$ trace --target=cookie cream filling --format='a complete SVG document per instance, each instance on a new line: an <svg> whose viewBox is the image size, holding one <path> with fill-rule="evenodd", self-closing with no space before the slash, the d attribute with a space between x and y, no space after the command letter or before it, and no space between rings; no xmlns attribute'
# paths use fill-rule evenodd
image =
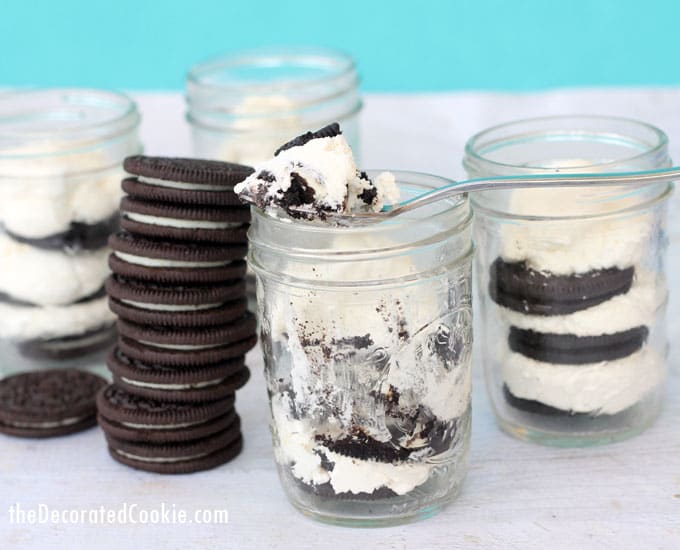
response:
<svg viewBox="0 0 680 550"><path fill-rule="evenodd" d="M199 229L223 229L240 228L246 224L242 222L219 222L199 220L195 220L172 218L148 215L129 212L122 212L123 215L130 220L151 225L176 228Z"/></svg>
<svg viewBox="0 0 680 550"><path fill-rule="evenodd" d="M181 423L160 425L158 424L154 425L148 424L135 423L127 422L119 422L121 425L132 428L142 430L168 430L184 428L199 425L206 422L202 419L201 421Z"/></svg>
<svg viewBox="0 0 680 550"><path fill-rule="evenodd" d="M95 334L89 334L82 337L69 337L68 339L53 341L47 341L41 342L41 348L45 350L58 351L63 351L87 347L107 341L112 339L112 333L108 330L104 330ZM111 329L112 327L107 327Z"/></svg>
<svg viewBox="0 0 680 550"><path fill-rule="evenodd" d="M18 428L37 429L49 429L66 426L74 425L90 417L88 416L82 416L78 417L72 417L57 421L43 422L32 422L10 421L5 421L3 424Z"/></svg>
<svg viewBox="0 0 680 550"><path fill-rule="evenodd" d="M106 260L110 250L105 248L97 251L85 251L75 254L41 249L17 242L4 234L0 233L0 256L3 261L3 269L0 269L0 291L16 299L43 306L67 305L92 294L101 287L109 272Z"/></svg>
<svg viewBox="0 0 680 550"><path fill-rule="evenodd" d="M209 381L186 384L162 384L137 381L125 377L121 377L122 381L130 385L152 389L157 389L170 391L179 390L183 390L200 389L217 385L224 381L227 378L222 378L214 379Z"/></svg>
<svg viewBox="0 0 680 550"><path fill-rule="evenodd" d="M187 304L183 305L161 304L156 304L136 301L123 299L119 299L122 303L141 309L156 311L182 312L201 311L217 308L223 305L224 302L201 304Z"/></svg>
<svg viewBox="0 0 680 550"><path fill-rule="evenodd" d="M0 302L0 338L4 339L24 341L25 340L58 338L70 335L86 333L97 327L111 324L115 321L115 317L107 307L107 297L96 299L78 304L58 306L35 307L14 305Z"/></svg>
<svg viewBox="0 0 680 550"><path fill-rule="evenodd" d="M175 463L193 460L207 456L212 453L200 453L192 455L173 457L147 457L134 454L118 449L114 449L117 454L129 459L141 462L154 463Z"/></svg>
<svg viewBox="0 0 680 550"><path fill-rule="evenodd" d="M216 348L225 345L223 344L190 345L186 344L164 344L142 340L139 340L140 343L153 347L165 349L170 349L186 351L208 349Z"/></svg>
<svg viewBox="0 0 680 550"><path fill-rule="evenodd" d="M504 307L499 307L501 317L511 326L543 333L560 334L572 334L578 336L592 336L621 332L641 325L652 326L659 311L667 301L668 291L665 284L659 284L653 274L640 267L636 269L635 281L627 293L618 295L598 305L569 314L549 316L531 315L514 311Z"/></svg>
<svg viewBox="0 0 680 550"><path fill-rule="evenodd" d="M154 258L114 251L114 255L120 259L129 263L146 267L159 267L182 268L199 268L220 267L232 264L234 260L197 262Z"/></svg>
<svg viewBox="0 0 680 550"><path fill-rule="evenodd" d="M186 182L174 181L148 177L138 176L137 180L142 183L155 186L177 189L188 190L213 191L216 192L233 192L233 188L229 186L210 184L201 184Z"/></svg>
<svg viewBox="0 0 680 550"><path fill-rule="evenodd" d="M505 354L502 358L502 372L504 381L510 390L516 397L537 401L561 410L579 413L608 414L616 414L637 403L661 384L665 376L664 360L648 345L637 352L622 359L581 365L562 365L537 361L506 349Z"/></svg>

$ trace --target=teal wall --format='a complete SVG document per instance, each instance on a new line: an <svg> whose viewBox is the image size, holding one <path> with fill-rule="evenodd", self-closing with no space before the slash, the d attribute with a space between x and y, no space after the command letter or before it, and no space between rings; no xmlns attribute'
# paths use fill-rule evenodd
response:
<svg viewBox="0 0 680 550"><path fill-rule="evenodd" d="M341 48L357 56L366 91L431 91L457 89L523 90L586 85L680 85L680 0L290 0L41 0L2 0L0 14L0 87L20 85L57 86L87 86L123 89L181 89L187 69L195 62L226 51L255 46L286 44L315 44Z"/></svg>

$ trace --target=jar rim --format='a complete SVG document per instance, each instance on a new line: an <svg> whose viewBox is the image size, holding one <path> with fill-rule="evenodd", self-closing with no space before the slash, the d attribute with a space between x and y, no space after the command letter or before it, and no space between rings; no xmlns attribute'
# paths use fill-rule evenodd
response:
<svg viewBox="0 0 680 550"><path fill-rule="evenodd" d="M339 50L329 48L302 46L281 48L265 47L228 53L196 64L190 70L187 77L189 83L205 88L212 88L218 90L249 90L254 91L271 90L271 83L246 83L239 81L214 83L208 82L204 79L205 74L215 73L228 68L255 62L263 67L273 67L297 59L307 61L306 66L314 66L310 62L316 59L324 59L336 64L336 70L320 76L293 80L289 81L285 86L281 86L281 90L290 90L331 81L342 78L356 72L356 63L353 57ZM317 67L325 66L317 63Z"/></svg>
<svg viewBox="0 0 680 550"><path fill-rule="evenodd" d="M549 136L555 132L543 129L539 129L533 132L529 131L513 134L485 143L482 142L497 132L527 125L539 125L548 123L571 122L581 121L590 122L627 124L632 127L647 131L657 139L646 151L605 162L577 167L582 173L587 166L605 167L639 160L649 157L653 157L668 148L668 138L665 132L655 126L640 120L624 117L580 114L578 115L558 115L514 120L487 128L478 132L468 139L465 145L464 167L468 168L473 162L482 167L485 172L494 172L494 168L502 170L507 169L520 170L524 173L538 173L545 172L551 168L543 166L533 166L525 164L511 164L489 159L484 153L488 150L480 148L482 144L487 148L493 145L494 149L519 136ZM554 131L559 132L559 125ZM605 131L599 133L605 136Z"/></svg>
<svg viewBox="0 0 680 550"><path fill-rule="evenodd" d="M0 95L0 140L43 140L52 138L63 142L64 146L59 148L35 148L29 152L4 152L0 146L0 160L19 160L40 157L56 157L73 154L90 148L103 141L116 139L136 129L140 123L140 118L135 101L125 94L113 91L87 88L27 88L6 91ZM23 122L33 123L52 123L51 127L47 124L10 130L2 125ZM23 102L23 109L19 115L16 111L18 105Z"/></svg>

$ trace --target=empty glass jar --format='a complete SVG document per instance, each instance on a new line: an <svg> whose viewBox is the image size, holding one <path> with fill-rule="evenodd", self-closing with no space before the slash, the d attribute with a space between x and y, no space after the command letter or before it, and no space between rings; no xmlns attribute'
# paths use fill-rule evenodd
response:
<svg viewBox="0 0 680 550"><path fill-rule="evenodd" d="M250 263L257 276L259 315L275 455L282 484L292 503L305 514L327 522L357 525L374 525L398 523L431 515L456 496L466 473L470 431L471 352L472 330L471 293L471 214L466 196L462 196L414 211L390 222L362 227L335 227L279 220L254 209L250 236ZM395 173L404 199L447 182L439 178L411 173Z"/></svg>
<svg viewBox="0 0 680 550"><path fill-rule="evenodd" d="M473 199L476 221L475 237L478 249L476 263L482 345L480 349L490 398L501 428L518 437L554 445L585 445L615 441L639 433L653 421L660 409L664 387L667 348L664 315L668 295L664 265L667 200L673 187L665 183L635 189L621 186L495 191L476 193ZM608 117L555 117L514 122L486 130L469 139L464 163L470 177L519 174L617 172L662 168L670 165L665 133L642 122Z"/></svg>

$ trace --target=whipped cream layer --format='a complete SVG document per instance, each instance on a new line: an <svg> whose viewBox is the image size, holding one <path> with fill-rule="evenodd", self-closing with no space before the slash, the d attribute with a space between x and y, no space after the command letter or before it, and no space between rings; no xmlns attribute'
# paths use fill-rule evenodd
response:
<svg viewBox="0 0 680 550"><path fill-rule="evenodd" d="M0 255L4 267L0 270L0 291L15 299L42 306L67 305L92 294L101 288L108 274L107 259L109 252L106 248L95 251L84 251L73 253L40 249L18 242L0 232Z"/></svg>
<svg viewBox="0 0 680 550"><path fill-rule="evenodd" d="M540 402L558 409L580 413L605 414L613 415L622 411L640 401L664 381L666 372L664 359L648 345L639 351L622 359L581 365L561 365L537 361L506 349L501 357L503 379L512 393L517 397Z"/></svg>
<svg viewBox="0 0 680 550"><path fill-rule="evenodd" d="M113 324L115 317L109 310L106 296L78 304L59 306L34 307L0 303L0 338L20 341L36 339L48 339L86 333L98 327Z"/></svg>

